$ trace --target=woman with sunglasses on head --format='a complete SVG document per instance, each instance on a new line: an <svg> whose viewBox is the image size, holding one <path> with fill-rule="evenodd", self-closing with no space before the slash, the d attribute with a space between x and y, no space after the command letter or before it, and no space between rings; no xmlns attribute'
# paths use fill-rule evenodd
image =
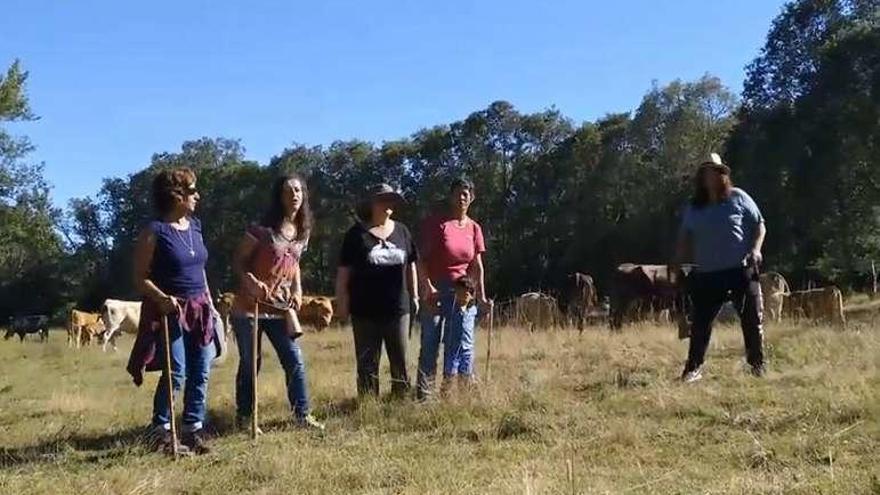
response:
<svg viewBox="0 0 880 495"><path fill-rule="evenodd" d="M147 225L140 233L135 248L134 259L135 285L143 297L138 335L127 367L137 385L142 383L144 371L159 371L165 361L165 346L162 318L168 319L172 387L176 393L184 386L183 434L182 438L183 450L198 454L209 452L204 433L207 403L207 388L212 359L216 354L215 344L220 336L214 330L214 311L205 274L208 252L203 241L201 223L193 215L200 198L196 188L196 176L188 167L161 171L152 182L152 196L158 218ZM173 451L170 422L168 381L163 372L155 391L152 422L156 448L168 452Z"/></svg>
<svg viewBox="0 0 880 495"><path fill-rule="evenodd" d="M357 387L359 395L379 395L379 383L378 372L383 343L391 365L392 395L399 397L404 396L410 387L406 366L407 333L413 304L417 307L418 295L415 264L418 256L411 234L405 225L392 219L392 215L402 200L401 195L386 183L370 188L367 198L357 207L358 221L346 233L342 246L336 284L337 309L341 319L351 315L357 364Z"/></svg>
<svg viewBox="0 0 880 495"><path fill-rule="evenodd" d="M325 427L311 415L303 354L296 340L302 334L297 315L302 302L300 259L307 246L312 225L306 182L298 175L294 174L278 178L273 185L269 207L260 224L249 227L235 254L234 267L239 280L239 287L233 308L233 327L238 345L240 359L236 382L237 425L245 426L253 412L254 386L251 367L253 352L257 352L257 367L261 365L261 334L258 338L258 348L253 350L254 311L258 312L260 334L265 333L274 348L285 373L288 397L297 426L321 430Z"/></svg>

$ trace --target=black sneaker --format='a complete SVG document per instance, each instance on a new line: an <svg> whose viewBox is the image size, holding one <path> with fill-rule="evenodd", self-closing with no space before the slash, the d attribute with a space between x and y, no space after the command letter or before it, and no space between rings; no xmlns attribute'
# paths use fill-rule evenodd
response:
<svg viewBox="0 0 880 495"><path fill-rule="evenodd" d="M757 365L750 365L749 372L752 376L756 377L761 378L765 376L766 372L765 366L762 364Z"/></svg>
<svg viewBox="0 0 880 495"><path fill-rule="evenodd" d="M158 426L153 428L148 437L148 442L151 450L169 455L173 455L174 453L172 435L170 431L162 427ZM191 453L190 449L178 441L177 450L178 455L190 455Z"/></svg>
<svg viewBox="0 0 880 495"><path fill-rule="evenodd" d="M237 416L235 422L237 430L243 432L247 431L248 432L252 431L252 426L251 417L247 416ZM263 432L259 426L257 428L257 435L262 435Z"/></svg>
<svg viewBox="0 0 880 495"><path fill-rule="evenodd" d="M193 432L184 433L182 440L182 444L186 447L193 453L197 455L201 455L208 454L211 450L207 442L207 437L202 428Z"/></svg>

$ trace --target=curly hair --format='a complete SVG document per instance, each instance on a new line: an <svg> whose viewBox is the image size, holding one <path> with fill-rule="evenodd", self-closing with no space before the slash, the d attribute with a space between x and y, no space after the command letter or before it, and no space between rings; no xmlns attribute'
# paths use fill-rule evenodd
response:
<svg viewBox="0 0 880 495"><path fill-rule="evenodd" d="M183 201L194 186L196 181L196 175L191 169L184 167L180 167L161 171L154 178L152 184L152 199L154 208L159 215L163 216L172 211L178 201Z"/></svg>
<svg viewBox="0 0 880 495"><path fill-rule="evenodd" d="M309 196L307 184L304 178L300 174L294 173L278 177L273 184L271 194L269 207L265 213L261 222L263 226L276 230L280 228L285 218L285 207L283 203L283 198L284 188L289 182L296 180L301 184L302 190L302 202L293 220L296 228L296 239L302 241L309 238L312 228L313 220L309 202Z"/></svg>

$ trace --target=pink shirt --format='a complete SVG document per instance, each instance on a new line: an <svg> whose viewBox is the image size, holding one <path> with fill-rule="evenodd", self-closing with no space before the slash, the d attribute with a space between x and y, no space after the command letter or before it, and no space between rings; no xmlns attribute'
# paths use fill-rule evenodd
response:
<svg viewBox="0 0 880 495"><path fill-rule="evenodd" d="M444 215L432 215L424 221L421 231L420 254L425 261L429 278L433 281L453 281L465 275L471 263L475 260L476 256L485 252L485 243L482 229L478 223L468 218L464 226L460 227L457 220L449 219Z"/></svg>

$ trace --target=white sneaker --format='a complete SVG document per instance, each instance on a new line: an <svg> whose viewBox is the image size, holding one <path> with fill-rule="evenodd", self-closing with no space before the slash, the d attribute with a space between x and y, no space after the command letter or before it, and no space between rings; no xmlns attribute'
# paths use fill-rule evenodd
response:
<svg viewBox="0 0 880 495"><path fill-rule="evenodd" d="M697 368L691 371L687 371L682 374L681 381L686 384L694 383L702 379L703 375L702 374L702 367Z"/></svg>

